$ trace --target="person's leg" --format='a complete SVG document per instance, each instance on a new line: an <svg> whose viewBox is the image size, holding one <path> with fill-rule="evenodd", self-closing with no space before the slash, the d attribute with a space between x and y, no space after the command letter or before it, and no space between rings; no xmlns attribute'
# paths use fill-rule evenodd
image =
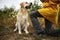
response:
<svg viewBox="0 0 60 40"><path fill-rule="evenodd" d="M46 32L50 32L51 31L52 23L46 19L45 20L45 30Z"/></svg>
<svg viewBox="0 0 60 40"><path fill-rule="evenodd" d="M58 36L60 33L60 29L53 30L51 29L52 25L52 23L46 19L45 20L45 26L46 26L45 30L47 34L47 35L54 36Z"/></svg>
<svg viewBox="0 0 60 40"><path fill-rule="evenodd" d="M35 11L31 13L30 16L32 23L36 33L39 34L43 34L43 31L42 31L40 23L38 21L37 17L42 17L44 16L40 15L41 14L37 12L39 11Z"/></svg>

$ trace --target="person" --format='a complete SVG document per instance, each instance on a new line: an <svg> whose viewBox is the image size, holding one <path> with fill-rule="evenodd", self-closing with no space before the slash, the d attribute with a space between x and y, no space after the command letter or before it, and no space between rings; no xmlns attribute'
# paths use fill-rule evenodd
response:
<svg viewBox="0 0 60 40"><path fill-rule="evenodd" d="M58 24L57 20L58 22L58 12L59 8L58 10L59 6L58 2L55 1L57 0L40 0L42 3L43 8L42 6L42 8L32 12L30 15L31 21L33 25L33 27L35 30L35 32L37 35L44 34L47 32L53 32L53 34L55 33L52 31L51 30L52 24L58 25L56 24ZM43 17L45 20L45 30L46 31L42 30L41 25L38 21L37 17Z"/></svg>

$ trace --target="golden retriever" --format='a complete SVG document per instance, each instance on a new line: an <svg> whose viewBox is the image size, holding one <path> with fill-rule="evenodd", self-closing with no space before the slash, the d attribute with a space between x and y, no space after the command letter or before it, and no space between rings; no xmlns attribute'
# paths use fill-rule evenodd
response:
<svg viewBox="0 0 60 40"><path fill-rule="evenodd" d="M30 33L28 31L29 22L28 21L28 14L27 9L29 9L31 7L32 3L24 2L23 1L20 5L21 7L18 12L17 16L16 17L17 21L16 22L16 26L15 24L16 28L14 30L15 32L18 28L18 33L21 34L21 33L22 27L26 34Z"/></svg>

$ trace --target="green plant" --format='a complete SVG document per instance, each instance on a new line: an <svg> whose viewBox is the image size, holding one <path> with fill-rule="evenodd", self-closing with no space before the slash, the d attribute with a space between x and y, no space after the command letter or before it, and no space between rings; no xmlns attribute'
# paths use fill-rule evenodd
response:
<svg viewBox="0 0 60 40"><path fill-rule="evenodd" d="M31 13L33 11L37 10L42 7L40 6L42 5L38 5L38 1L36 0L34 0L34 1L31 7L30 11L27 12Z"/></svg>

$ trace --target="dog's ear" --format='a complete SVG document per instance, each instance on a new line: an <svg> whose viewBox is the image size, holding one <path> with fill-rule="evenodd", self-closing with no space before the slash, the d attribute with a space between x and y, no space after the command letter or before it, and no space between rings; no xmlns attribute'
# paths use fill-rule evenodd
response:
<svg viewBox="0 0 60 40"><path fill-rule="evenodd" d="M24 3L23 2L19 4L21 5L19 6L24 7Z"/></svg>
<svg viewBox="0 0 60 40"><path fill-rule="evenodd" d="M20 7L22 4L24 3L20 3Z"/></svg>

